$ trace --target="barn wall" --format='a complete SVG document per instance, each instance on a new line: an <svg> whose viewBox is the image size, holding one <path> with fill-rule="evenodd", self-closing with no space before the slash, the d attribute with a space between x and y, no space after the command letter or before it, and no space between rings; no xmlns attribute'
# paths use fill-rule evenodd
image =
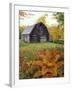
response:
<svg viewBox="0 0 72 90"><path fill-rule="evenodd" d="M26 42L30 42L30 38L28 34L23 34L22 36L22 40Z"/></svg>
<svg viewBox="0 0 72 90"><path fill-rule="evenodd" d="M41 36L40 38L40 42L46 42L47 41L47 37L45 36Z"/></svg>
<svg viewBox="0 0 72 90"><path fill-rule="evenodd" d="M45 42L49 41L49 33L45 25L41 23L40 24L36 24L32 31L30 35L30 41L33 42L33 41L36 42Z"/></svg>

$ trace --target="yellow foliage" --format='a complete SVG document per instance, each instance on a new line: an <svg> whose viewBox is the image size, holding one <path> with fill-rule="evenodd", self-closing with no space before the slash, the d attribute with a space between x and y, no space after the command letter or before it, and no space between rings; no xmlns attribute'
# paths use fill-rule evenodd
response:
<svg viewBox="0 0 72 90"><path fill-rule="evenodd" d="M48 29L50 36L50 40L54 40L52 41L57 40L63 40L64 38L64 31L59 29L59 27L55 26L53 27L49 27Z"/></svg>

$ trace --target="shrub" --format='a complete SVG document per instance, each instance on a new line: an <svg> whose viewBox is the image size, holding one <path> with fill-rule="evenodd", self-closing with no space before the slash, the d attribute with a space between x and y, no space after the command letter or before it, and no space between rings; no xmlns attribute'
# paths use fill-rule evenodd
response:
<svg viewBox="0 0 72 90"><path fill-rule="evenodd" d="M18 78L23 79L38 78L43 78L56 77L60 77L64 76L64 56L63 51L57 48L58 49L50 49L46 50L48 49L41 50L36 53L34 54L36 54L36 58L30 58L30 56L28 57L32 60L25 61L27 60L22 60L21 62L21 60L23 56L20 54L21 55L20 57L20 61L19 65L20 63L20 68L19 73L20 71L19 75L20 74L19 76L21 76ZM23 54L23 51L22 52Z"/></svg>

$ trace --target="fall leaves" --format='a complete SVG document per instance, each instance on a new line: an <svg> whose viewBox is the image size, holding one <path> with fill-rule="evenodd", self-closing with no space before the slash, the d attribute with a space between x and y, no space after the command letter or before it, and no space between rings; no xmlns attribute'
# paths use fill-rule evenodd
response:
<svg viewBox="0 0 72 90"><path fill-rule="evenodd" d="M25 56L23 55L25 55L25 51L20 49L19 52L20 52L19 61L20 59L19 64L19 75L20 73L19 77L20 79L24 79L37 78L44 78L59 77L63 77L64 75L64 54L63 50L62 50L58 48L55 48L51 49L43 49L32 53L35 53L33 54L35 57L30 59L30 60L27 61Z"/></svg>

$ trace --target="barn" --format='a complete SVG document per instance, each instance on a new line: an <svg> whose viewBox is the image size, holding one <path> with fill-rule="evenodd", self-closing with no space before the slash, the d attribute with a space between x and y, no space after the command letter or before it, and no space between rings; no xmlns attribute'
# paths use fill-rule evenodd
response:
<svg viewBox="0 0 72 90"><path fill-rule="evenodd" d="M22 31L21 39L25 42L45 42L49 41L49 33L46 26L41 22L38 23L32 26L27 26L23 32Z"/></svg>

